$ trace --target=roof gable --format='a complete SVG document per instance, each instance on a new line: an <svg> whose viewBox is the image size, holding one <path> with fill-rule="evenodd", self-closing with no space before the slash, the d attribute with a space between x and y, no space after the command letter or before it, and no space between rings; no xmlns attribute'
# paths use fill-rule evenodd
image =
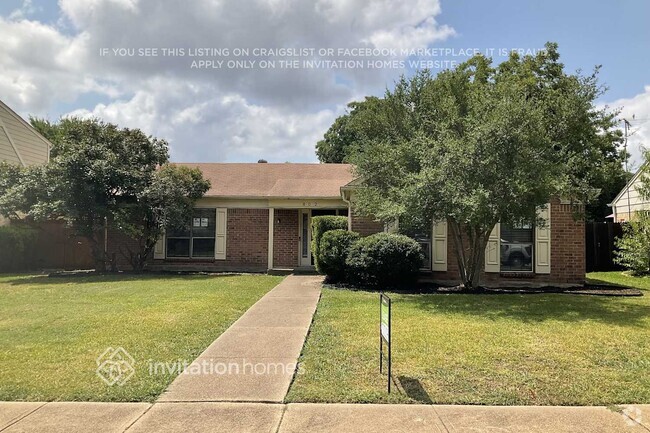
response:
<svg viewBox="0 0 650 433"><path fill-rule="evenodd" d="M628 190L634 186L638 178L639 178L646 168L647 164L643 164L637 171L630 179L627 183L617 195L609 204L610 208L614 206Z"/></svg>
<svg viewBox="0 0 650 433"><path fill-rule="evenodd" d="M0 100L0 160L4 160L25 166L28 165L46 163L49 159L49 152L52 144L27 122Z"/></svg>

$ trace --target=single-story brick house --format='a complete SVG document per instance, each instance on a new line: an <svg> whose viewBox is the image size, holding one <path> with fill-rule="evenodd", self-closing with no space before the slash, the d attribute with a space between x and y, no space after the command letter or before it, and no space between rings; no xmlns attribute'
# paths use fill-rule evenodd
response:
<svg viewBox="0 0 650 433"><path fill-rule="evenodd" d="M365 235L387 230L383 223L355 213L352 205L355 188L351 166L346 164L201 163L185 165L199 168L211 182L211 189L197 202L189 231L169 232L157 244L149 268L155 270L237 271L264 272L269 270L307 268L313 265L310 248L311 236L311 218L320 215L347 215L349 229ZM585 280L585 263L584 223L573 219L572 205L554 199L542 213L549 223L543 227L495 227L486 251L484 283L516 285L579 284ZM411 234L422 244L426 257L424 270L436 281L457 282L458 278L453 242L449 236L446 222L431 225L431 231Z"/></svg>

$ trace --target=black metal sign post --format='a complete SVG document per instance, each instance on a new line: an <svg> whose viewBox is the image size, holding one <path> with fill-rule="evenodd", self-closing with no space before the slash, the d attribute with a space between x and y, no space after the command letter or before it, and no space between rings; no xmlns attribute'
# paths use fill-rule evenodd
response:
<svg viewBox="0 0 650 433"><path fill-rule="evenodd" d="M387 356L386 354L387 362L388 384L387 383L388 394L391 390L391 369L392 365L391 352L391 299L382 293L380 296L380 348L379 352L380 364L380 373L383 373L384 352L383 347L386 346Z"/></svg>

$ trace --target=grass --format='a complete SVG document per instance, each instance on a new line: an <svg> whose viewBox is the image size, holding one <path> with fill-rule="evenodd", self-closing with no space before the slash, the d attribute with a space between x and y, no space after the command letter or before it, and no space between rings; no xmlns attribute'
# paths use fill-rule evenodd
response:
<svg viewBox="0 0 650 433"><path fill-rule="evenodd" d="M650 403L650 279L630 277L617 272L589 274L594 283L618 284L641 289L645 296L624 298L559 294L537 295L420 295L390 294L393 301L393 376L398 385L399 392L386 394L386 375L380 375L378 369L378 295L374 293L324 289L314 322L301 358L303 374L298 375L286 399L293 402L388 402L456 404L521 405L609 405L629 403Z"/></svg>
<svg viewBox="0 0 650 433"><path fill-rule="evenodd" d="M0 400L51 401L153 401L176 376L176 372L149 375L149 360L160 362L191 361L238 318L244 311L280 281L281 277L263 276L200 276L101 276L58 278L22 275L0 275ZM122 346L135 360L135 375L123 386L108 386L96 376L96 359L106 348Z"/></svg>

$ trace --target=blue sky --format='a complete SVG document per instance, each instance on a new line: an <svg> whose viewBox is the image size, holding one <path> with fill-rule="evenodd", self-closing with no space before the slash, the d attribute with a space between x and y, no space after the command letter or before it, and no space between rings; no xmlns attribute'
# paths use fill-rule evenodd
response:
<svg viewBox="0 0 650 433"><path fill-rule="evenodd" d="M447 41L444 45L460 47L465 45L541 47L547 41L559 42L563 61L570 71L581 68L586 72L592 71L594 65L602 64L601 79L611 88L607 95L610 100L632 96L643 91L644 85L650 84L650 24L650 2L644 0L615 2L599 2L583 0L507 1L443 1L439 21L451 24L460 35Z"/></svg>
<svg viewBox="0 0 650 433"><path fill-rule="evenodd" d="M243 7L239 11L233 3L214 11L208 0L198 0L190 5L176 0L76 0L46 1L4 0L0 3L0 36L16 38L16 44L3 54L7 62L0 63L0 78L11 84L0 88L0 97L22 114L34 114L55 119L68 113L99 116L126 126L139 127L170 140L174 160L253 161L261 157L274 161L314 161L313 146L348 102L368 94L379 94L405 70L361 71L189 71L186 59L160 61L108 59L98 58L98 47L123 46L147 47L157 43L182 46L246 45L299 46L355 46L364 43L463 49L468 48L541 48L547 40L559 42L562 59L570 72L580 68L587 74L598 64L602 65L600 80L610 88L599 103L626 106L623 115L629 118L635 114L631 144L638 159L638 148L650 139L645 119L650 118L650 25L650 1L628 0L622 2L564 1L465 1L407 0L377 7L378 2L335 2L319 0L315 12L294 0L237 2Z"/></svg>

